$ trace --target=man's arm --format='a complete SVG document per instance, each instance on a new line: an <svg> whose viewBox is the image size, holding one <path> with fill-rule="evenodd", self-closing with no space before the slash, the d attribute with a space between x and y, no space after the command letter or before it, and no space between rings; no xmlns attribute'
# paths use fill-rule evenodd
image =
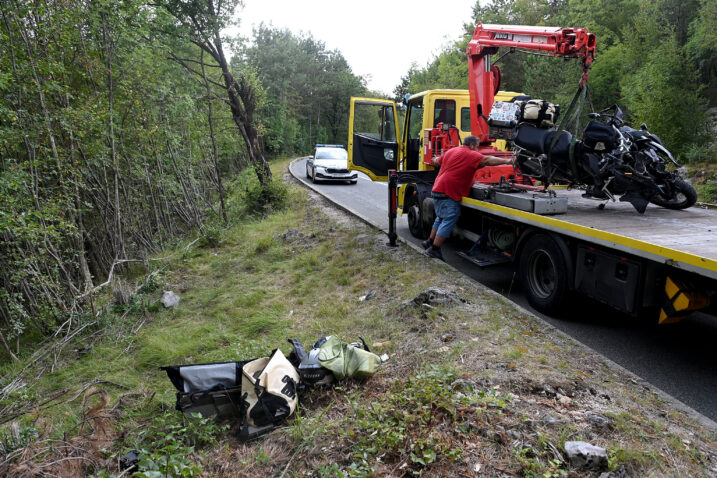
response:
<svg viewBox="0 0 717 478"><path fill-rule="evenodd" d="M512 164L513 162L512 158L502 158L494 156L484 156L481 162L481 166L495 166L508 164Z"/></svg>

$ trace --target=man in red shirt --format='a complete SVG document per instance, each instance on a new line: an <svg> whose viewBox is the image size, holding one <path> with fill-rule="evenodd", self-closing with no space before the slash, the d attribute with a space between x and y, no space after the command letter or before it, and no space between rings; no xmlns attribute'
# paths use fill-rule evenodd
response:
<svg viewBox="0 0 717 478"><path fill-rule="evenodd" d="M440 166L440 170L432 189L436 218L430 236L422 244L429 256L444 260L440 247L449 236L460 215L460 202L463 197L468 196L474 183L475 171L482 167L512 164L512 159L492 156L485 156L477 151L479 141L475 136L467 136L463 142L462 146L451 149L440 157L433 160L435 166Z"/></svg>

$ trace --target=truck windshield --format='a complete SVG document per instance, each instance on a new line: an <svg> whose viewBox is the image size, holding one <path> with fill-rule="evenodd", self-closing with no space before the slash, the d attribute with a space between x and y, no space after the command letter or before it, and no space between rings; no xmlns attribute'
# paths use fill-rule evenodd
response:
<svg viewBox="0 0 717 478"><path fill-rule="evenodd" d="M470 108L466 107L461 108L461 121L460 130L463 132L471 132L470 113Z"/></svg>
<svg viewBox="0 0 717 478"><path fill-rule="evenodd" d="M440 123L454 125L456 124L456 105L454 100L441 99L437 99L434 104L434 128Z"/></svg>
<svg viewBox="0 0 717 478"><path fill-rule="evenodd" d="M419 138L422 130L423 112L423 106L422 102L415 102L410 105L409 119L408 130L408 135L410 139L415 139Z"/></svg>

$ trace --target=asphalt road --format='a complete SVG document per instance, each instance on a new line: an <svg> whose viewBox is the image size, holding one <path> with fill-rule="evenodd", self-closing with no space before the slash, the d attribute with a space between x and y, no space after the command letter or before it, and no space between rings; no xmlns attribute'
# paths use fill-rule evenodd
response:
<svg viewBox="0 0 717 478"><path fill-rule="evenodd" d="M536 311L528 304L514 275L512 265L501 265L482 269L460 258L455 252L469 248L469 244L453 239L442 248L446 261L458 270L522 306L562 331L712 420L717 420L717 317L695 313L677 324L662 326L649 325L599 304L584 300L574 306L575 315L558 318L547 316ZM291 164L292 174L337 204L348 209L382 230L387 231L387 187L385 183L375 183L360 173L357 185L326 183L312 184L305 176L305 161L299 160ZM397 233L408 242L419 245L420 241L410 235L405 215L397 219Z"/></svg>

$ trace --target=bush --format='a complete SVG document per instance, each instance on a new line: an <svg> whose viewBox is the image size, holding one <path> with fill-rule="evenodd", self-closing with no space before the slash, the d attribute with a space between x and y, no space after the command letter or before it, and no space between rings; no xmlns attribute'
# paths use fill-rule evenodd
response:
<svg viewBox="0 0 717 478"><path fill-rule="evenodd" d="M707 163L717 163L717 145L693 143L687 147L681 158L686 164Z"/></svg>
<svg viewBox="0 0 717 478"><path fill-rule="evenodd" d="M244 200L244 211L251 216L263 216L271 212L280 210L286 207L288 200L288 191L286 185L278 180L273 180L263 188L258 182L252 182L248 188Z"/></svg>
<svg viewBox="0 0 717 478"><path fill-rule="evenodd" d="M220 244L222 234L222 230L221 226L214 224L210 225L206 225L202 234L199 244L200 248L201 247L217 248Z"/></svg>
<svg viewBox="0 0 717 478"><path fill-rule="evenodd" d="M714 181L708 181L702 184L694 186L697 191L699 201L713 204L717 203L717 183Z"/></svg>

